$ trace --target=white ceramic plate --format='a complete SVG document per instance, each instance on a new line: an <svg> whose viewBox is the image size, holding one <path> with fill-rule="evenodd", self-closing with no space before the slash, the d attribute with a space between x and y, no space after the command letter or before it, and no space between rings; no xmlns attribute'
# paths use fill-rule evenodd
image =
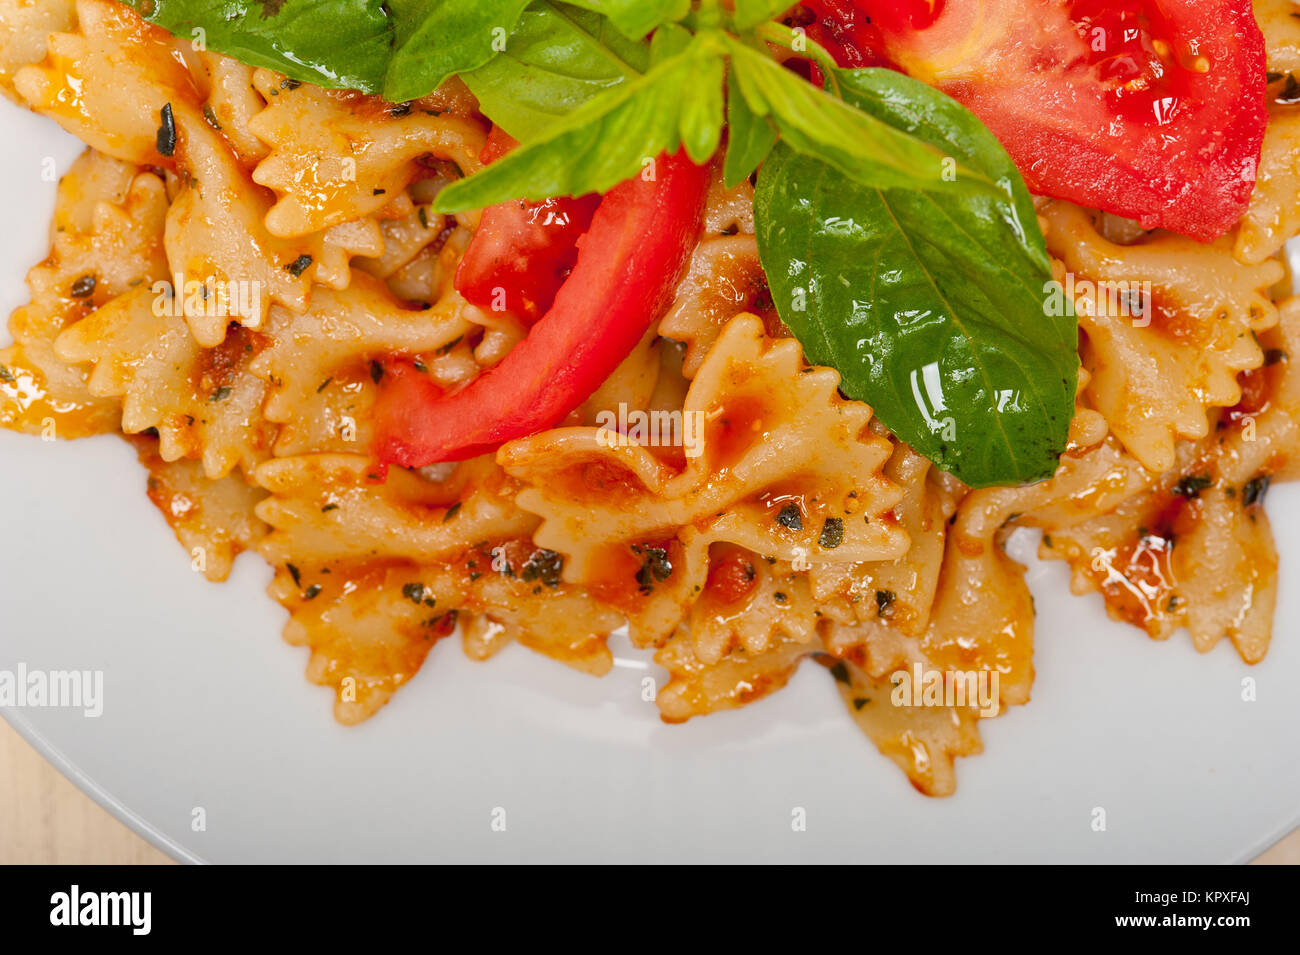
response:
<svg viewBox="0 0 1300 955"><path fill-rule="evenodd" d="M645 654L619 646L620 667L602 681L583 676L516 646L485 665L467 661L455 640L440 642L417 677L367 725L347 729L332 722L330 693L303 680L306 652L280 642L283 613L262 591L271 573L257 557L244 556L228 584L213 586L197 575L144 493L145 477L128 445L112 437L57 444L0 431L0 669L101 669L105 674L103 715L95 720L73 710L9 709L3 714L75 783L154 843L180 859L219 862L521 861L1220 862L1247 860L1300 822L1300 693L1300 540L1300 492L1285 485L1270 492L1269 511L1280 541L1283 580L1273 648L1264 663L1248 669L1227 643L1200 657L1183 634L1163 645L1106 618L1098 597L1071 598L1064 565L1029 564L1038 610L1034 701L982 726L986 753L960 762L958 796L927 800L854 728L823 669L805 665L784 691L751 707L670 728L641 696L641 679L658 671ZM0 235L0 303L5 313L25 300L24 271L44 256L55 186L40 177L42 160L52 156L61 175L82 147L50 123L0 103L0 192L10 225ZM1241 701L1244 676L1257 680L1257 702ZM1092 830L1096 807L1106 810L1106 831ZM796 808L806 811L806 832L791 827ZM199 808L207 828L193 829Z"/></svg>

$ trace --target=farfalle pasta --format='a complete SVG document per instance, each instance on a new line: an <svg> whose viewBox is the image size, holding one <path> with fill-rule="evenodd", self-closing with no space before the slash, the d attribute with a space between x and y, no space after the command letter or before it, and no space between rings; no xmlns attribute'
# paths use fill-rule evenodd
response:
<svg viewBox="0 0 1300 955"><path fill-rule="evenodd" d="M155 501L198 572L221 581L244 550L275 568L270 593L289 613L284 638L309 650L308 679L333 690L338 721L368 719L416 675L435 643L458 633L468 656L486 661L512 640L594 677L614 665L607 639L621 628L667 672L654 702L670 724L752 703L782 688L805 659L823 666L860 729L926 794L947 795L956 789L955 759L981 751L978 721L1030 701L1035 614L1023 567L1005 553L1006 537L1024 527L1041 532L1040 558L1068 562L1076 594L1098 593L1112 615L1162 640L1185 628L1200 652L1227 637L1247 663L1262 659L1271 637L1278 564L1264 504L1269 483L1291 477L1300 436L1300 305L1286 293L1280 250L1300 227L1300 106L1273 103L1252 199L1234 230L1209 244L1055 198L1035 200L1054 273L1079 320L1078 392L1067 446L1051 479L1024 486L971 488L918 453L864 403L844 397L836 370L811 363L772 303L748 176L729 186L715 160L695 245L656 322L567 418L464 460L405 468L375 455L381 398L394 375L412 372L441 395L472 387L529 338L534 318L474 300L454 279L487 214L435 212L440 192L488 166L491 125L459 79L407 104L308 84L175 38L111 0L0 2L0 90L88 143L58 186L50 255L27 274L31 300L9 318L13 343L0 351L0 425L30 434L71 438L116 431L135 445ZM1273 71L1300 71L1300 33L1290 3L1256 3ZM957 703L942 680L934 704L899 704L930 673L972 675ZM536 206L554 217L579 214L566 206Z"/></svg>

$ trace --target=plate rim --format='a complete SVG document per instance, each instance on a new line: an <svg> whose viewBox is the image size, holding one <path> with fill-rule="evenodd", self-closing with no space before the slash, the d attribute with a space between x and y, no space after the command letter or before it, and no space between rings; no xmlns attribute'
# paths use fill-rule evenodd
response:
<svg viewBox="0 0 1300 955"><path fill-rule="evenodd" d="M168 837L79 767L56 745L27 720L18 708L0 706L0 717L51 766L65 779L129 830L169 857L173 861L182 864L208 864L205 860Z"/></svg>

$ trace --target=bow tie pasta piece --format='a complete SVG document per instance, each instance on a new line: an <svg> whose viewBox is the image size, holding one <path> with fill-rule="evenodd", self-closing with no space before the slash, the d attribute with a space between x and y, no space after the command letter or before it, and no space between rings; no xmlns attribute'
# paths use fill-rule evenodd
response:
<svg viewBox="0 0 1300 955"><path fill-rule="evenodd" d="M251 120L265 107L265 102L254 86L253 79L255 69L233 58L209 52L200 52L195 55L198 77L207 95L203 116L212 127L219 131L241 163L246 166L251 166L264 159L269 152L268 146L256 137L249 128Z"/></svg>
<svg viewBox="0 0 1300 955"><path fill-rule="evenodd" d="M695 376L724 326L736 315L747 312L756 313L768 295L767 283L759 258L756 238L751 234L705 236L696 248L671 306L660 322L659 331L664 336L684 343L687 347L683 370L688 379ZM762 317L774 329L779 322L769 304Z"/></svg>
<svg viewBox="0 0 1300 955"><path fill-rule="evenodd" d="M538 548L530 540L538 518L513 506L514 485L487 457L458 465L445 480L433 481L397 468L381 476L364 456L314 455L273 460L257 470L257 480L273 495L256 508L273 530L259 545L263 557L280 568L271 592L292 614L285 638L314 649L309 678L335 687L340 697L335 713L343 723L363 719L386 700L423 657L431 638L448 635L458 621L465 624L466 653L483 660L511 639L585 672L603 675L613 664L605 642L622 617L560 579L561 556ZM347 699L348 688L367 687L365 698Z"/></svg>
<svg viewBox="0 0 1300 955"><path fill-rule="evenodd" d="M63 33L72 30L76 20L74 0L30 0L30 2L6 2L0 20L0 93L16 101L22 102L13 85L14 74L21 68L39 62L45 57L47 41L51 33Z"/></svg>
<svg viewBox="0 0 1300 955"><path fill-rule="evenodd" d="M681 723L691 718L747 705L785 686L803 658L818 649L815 644L802 643L793 638L780 639L763 651L754 654L738 649L712 664L699 660L694 651L696 641L683 629L678 629L655 654L655 661L669 671L670 680L659 692L656 699L662 719L669 723Z"/></svg>
<svg viewBox="0 0 1300 955"><path fill-rule="evenodd" d="M398 202L392 202L382 212L382 251L375 256L358 258L353 266L383 280L402 284L411 281L410 272L419 259L432 259L436 271L421 294L397 294L407 300L433 301L450 292L455 271L473 234L473 230L460 226L456 218L432 212L431 205L410 203L408 208L400 210Z"/></svg>
<svg viewBox="0 0 1300 955"><path fill-rule="evenodd" d="M906 553L897 559L856 564L818 564L808 572L814 597L821 604L836 603L848 609L848 618L872 628L917 635L926 629L942 563L948 523L966 490L965 486L934 468L929 461L901 442L893 441L893 454L884 469L884 475L903 490L903 496L892 512L900 527L907 533L911 543Z"/></svg>
<svg viewBox="0 0 1300 955"><path fill-rule="evenodd" d="M273 495L259 506L259 514L273 529L260 551L274 565L303 557L316 562L365 559L374 557L428 564L455 558L470 546L469 542L528 537L539 521L514 505L514 484L490 463L466 462L457 467L451 480L432 481L405 469L391 468L384 474L366 455L320 454L273 459L259 467L254 478Z"/></svg>
<svg viewBox="0 0 1300 955"><path fill-rule="evenodd" d="M1279 97L1269 94L1269 118L1257 170L1247 170L1256 180L1249 206L1238 225L1235 252L1240 261L1255 264L1275 255L1287 240L1300 231L1300 169L1297 165L1297 156L1300 152L1300 116L1292 104L1278 102ZM1254 12L1265 38L1267 67L1271 80L1279 84L1274 89L1280 93L1291 88L1283 78L1300 71L1300 20L1296 16L1296 5L1290 0L1255 0Z"/></svg>
<svg viewBox="0 0 1300 955"><path fill-rule="evenodd" d="M1295 16L1295 4L1290 0L1254 0L1253 13L1265 37L1267 65L1270 71L1285 73L1300 70L1300 23Z"/></svg>
<svg viewBox="0 0 1300 955"><path fill-rule="evenodd" d="M68 439L117 429L122 411L116 396L87 387L88 369L56 354L54 342L63 330L124 294L147 288L167 270L161 247L162 226L168 203L160 178L93 150L82 155L58 184L52 246L45 261L28 272L31 302L15 310L8 324L16 345L0 351L0 425L31 433L49 432Z"/></svg>
<svg viewBox="0 0 1300 955"><path fill-rule="evenodd" d="M275 449L277 457L316 452L357 452L370 447L372 435L371 411L383 373L380 362L394 354L428 355L435 377L442 368L433 357L460 340L475 326L463 314L466 304L454 293L430 310L418 311L397 303L382 282L358 272L348 288L338 291L318 288L307 311L297 315L283 309L272 308L272 342L251 364L251 371L271 384L264 411L267 419L282 425Z"/></svg>
<svg viewBox="0 0 1300 955"><path fill-rule="evenodd" d="M77 32L53 34L45 61L17 72L14 85L33 109L48 115L99 150L137 164L175 168L180 184L168 214L164 244L179 297L188 302L187 283L239 289L232 316L251 328L261 327L270 301L300 312L306 307L311 280L341 288L349 278L348 261L351 255L378 255L383 249L377 223L356 223L288 242L275 238L263 224L275 197L255 184L243 162L257 159L261 150L235 131L235 124L250 107L246 91L236 92L239 70L213 70L213 57L188 56L188 44L144 23L124 5L80 0ZM224 337L227 316L185 306L195 336L204 347L215 347ZM165 107L172 122L170 142L161 135ZM219 129L218 110L232 121L231 130ZM185 64L193 62L197 76Z"/></svg>
<svg viewBox="0 0 1300 955"><path fill-rule="evenodd" d="M276 429L260 415L267 385L247 368L266 343L265 336L236 326L216 348L202 348L191 335L185 320L159 307L159 292L143 285L108 302L61 334L55 346L60 357L69 362L90 362L94 367L87 386L93 395L122 398L122 430L131 435L155 428L159 436L159 455L168 462L188 457L201 458L206 475L216 480L240 465L248 473L269 456Z"/></svg>
<svg viewBox="0 0 1300 955"><path fill-rule="evenodd" d="M1261 366L1265 357L1254 336L1277 322L1277 311L1267 292L1283 276L1282 266L1274 260L1247 266L1234 260L1227 239L1209 246L1173 234L1157 234L1128 247L1110 243L1097 232L1087 212L1058 201L1045 208L1048 248L1065 267L1065 290L1074 289L1082 336L1081 355L1091 377L1087 392L1091 405L1105 417L1111 431L1147 468L1160 473L1173 465L1177 438L1202 439L1209 431L1208 409L1234 405L1241 397L1237 373Z"/></svg>
<svg viewBox="0 0 1300 955"><path fill-rule="evenodd" d="M166 252L178 289L186 289L184 314L196 339L207 348L220 343L232 318L251 328L261 328L271 301L301 314L308 306L311 281L317 280L336 288L345 287L352 274L347 266L351 255L376 255L383 250L378 224L368 219L290 240L274 237L263 224L273 197L253 183L220 136L201 121L183 124L187 131L184 157L188 174L168 213L165 236ZM188 290L191 285L231 290L229 314L217 314L203 302L194 305Z"/></svg>
<svg viewBox="0 0 1300 955"><path fill-rule="evenodd" d="M931 796L949 796L956 791L955 758L979 754L983 749L979 733L977 710L969 706L896 706L891 699L895 688L891 678L870 676L850 663L841 662L835 665L844 668L836 680L837 689L855 722L881 752L902 769L917 790Z"/></svg>
<svg viewBox="0 0 1300 955"><path fill-rule="evenodd" d="M759 655L781 643L807 645L816 639L822 612L810 591L807 575L794 572L788 563L772 562L749 550L723 541L710 546L708 556L709 572L705 584L690 607L686 628L693 643L694 656L703 664L714 665L735 648L751 656Z"/></svg>
<svg viewBox="0 0 1300 955"><path fill-rule="evenodd" d="M1000 702L1009 706L1028 702L1033 678L1033 601L1024 580L1024 567L1005 554L1004 543L1009 523L1038 524L1040 514L1062 509L1073 522L1109 510L1148 484L1149 474L1110 441L1079 457L1066 456L1058 473L1049 481L1021 488L987 488L965 494L948 527L938 581L925 630L915 637L898 627L884 632L873 620L840 629L831 641L834 652L862 666L876 678L901 664L918 663L943 671L998 671ZM862 634L861 652L853 648L853 628Z"/></svg>
<svg viewBox="0 0 1300 955"><path fill-rule="evenodd" d="M1100 590L1112 615L1145 629L1153 638L1164 639L1185 625L1198 651L1209 651L1226 635L1246 662L1258 662L1267 650L1276 595L1276 558L1269 522L1261 506L1270 478L1284 478L1300 452L1300 378L1285 358L1250 375L1250 400L1223 416L1216 431L1202 442L1181 444L1176 465L1164 474L1150 477L1146 486L1114 508L1062 529L1051 514L1041 514L1049 534L1041 555L1071 563L1076 591ZM1283 354L1296 354L1300 346L1300 310L1290 303L1282 307L1280 326L1260 336L1264 346Z"/></svg>
<svg viewBox="0 0 1300 955"><path fill-rule="evenodd" d="M656 697L663 721L673 723L750 704L784 687L805 657L813 656L829 665L850 715L880 751L896 763L919 791L934 796L949 796L956 790L955 758L981 753L977 711L965 706L894 706L891 701L892 685L888 677L872 677L853 665L820 652L817 643L803 643L784 638L758 654L738 649L714 664L704 663L694 653L694 642L684 630L677 631L656 654L655 660L669 671L670 679Z"/></svg>
<svg viewBox="0 0 1300 955"><path fill-rule="evenodd" d="M374 714L419 669L433 644L463 626L467 654L485 660L512 639L580 671L602 676L613 664L605 643L608 633L618 625L618 617L571 589L554 589L519 579L490 574L471 582L461 566L449 565L386 565L382 562L323 566L290 564L279 568L268 592L291 613L284 634L286 642L311 649L307 672L309 681L335 689L334 715L342 724L355 724Z"/></svg>
<svg viewBox="0 0 1300 955"><path fill-rule="evenodd" d="M456 621L454 602L438 600L434 586L427 590L429 605L405 598L404 592L417 585L412 570L379 566L300 569L295 563L280 567L267 591L291 614L284 631L285 642L311 649L306 675L309 681L335 691L334 717L348 726L372 717L419 670L435 642L451 633Z"/></svg>
<svg viewBox="0 0 1300 955"><path fill-rule="evenodd" d="M1255 190L1252 194L1249 207L1238 224L1234 252L1240 261L1253 264L1262 262L1278 253L1289 238L1300 231L1300 114L1294 106L1274 107L1263 142Z"/></svg>
<svg viewBox="0 0 1300 955"><path fill-rule="evenodd" d="M270 70L257 70L253 81L268 106L249 121L249 130L270 147L270 153L259 164L252 178L276 193L277 201L266 217L267 229L280 238L301 236L375 213L419 177L428 176L429 158L451 162L466 176L480 169L479 154L487 138L482 125L472 119L449 114L431 115L432 111L406 104L397 108L376 97L326 90L307 84L288 83Z"/></svg>
<svg viewBox="0 0 1300 955"><path fill-rule="evenodd" d="M771 329L777 329L781 325L768 298L767 281L759 259L752 208L753 188L746 179L730 190L723 185L720 168L715 170L706 199L703 235L695 250L672 304L660 322L659 333L688 346L682 370L688 379L695 376L721 330L734 316L745 312L759 312Z"/></svg>
<svg viewBox="0 0 1300 955"><path fill-rule="evenodd" d="M567 555L566 580L594 587L628 614L634 642L654 645L672 634L707 572L707 551L697 539L732 542L758 554L806 567L817 563L893 559L907 550L907 538L889 513L902 492L879 473L893 446L869 432L870 408L838 397L834 371L804 366L796 341L769 339L757 317L741 315L728 325L686 395L676 443L689 448L683 468L667 464L633 438L609 428L565 428L509 443L497 455L505 470L530 486L519 494L519 504L544 518L535 538L540 545ZM655 592L671 594L678 611L666 614Z"/></svg>
<svg viewBox="0 0 1300 955"><path fill-rule="evenodd" d="M78 0L76 32L54 33L49 37L47 54L41 62L18 70L12 82L28 107L50 117L93 148L140 166L168 161L157 151L160 113L169 102L178 112L182 107L200 119L197 88L178 51L188 43L144 22L126 5L99 0Z"/></svg>
<svg viewBox="0 0 1300 955"><path fill-rule="evenodd" d="M205 475L199 462L192 460L165 461L158 453L158 440L142 435L130 439L136 449L140 462L148 472L148 496L172 528L178 540L189 554L192 568L214 582L226 580L238 554L255 546L268 529L254 513L254 506L265 496L265 492L251 485L237 472L215 480Z"/></svg>

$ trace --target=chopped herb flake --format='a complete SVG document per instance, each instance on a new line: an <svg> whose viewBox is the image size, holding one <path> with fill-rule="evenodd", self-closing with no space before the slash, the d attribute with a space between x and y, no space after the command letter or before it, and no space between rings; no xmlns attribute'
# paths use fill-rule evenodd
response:
<svg viewBox="0 0 1300 955"><path fill-rule="evenodd" d="M778 514L776 519L779 524L793 530L799 531L803 529L802 516L799 506L793 502L784 506Z"/></svg>
<svg viewBox="0 0 1300 955"><path fill-rule="evenodd" d="M884 617L889 615L892 607L896 600L896 594L891 590L876 590L875 597L879 617Z"/></svg>
<svg viewBox="0 0 1300 955"><path fill-rule="evenodd" d="M673 567L665 548L646 545L642 547L633 546L633 551L643 556L642 566L637 572L635 577L643 593L649 593L653 588L655 583L667 580L673 574Z"/></svg>
<svg viewBox="0 0 1300 955"><path fill-rule="evenodd" d="M448 636L454 631L458 617L458 610L453 609L445 613L425 620L421 626L432 631L434 636L443 637Z"/></svg>
<svg viewBox="0 0 1300 955"><path fill-rule="evenodd" d="M1262 502L1270 486L1271 478L1267 475L1260 475L1250 481L1242 488L1242 505L1248 508Z"/></svg>
<svg viewBox="0 0 1300 955"><path fill-rule="evenodd" d="M553 589L560 585L564 559L559 553L546 549L538 549L531 554L523 566L520 579L527 582L537 580Z"/></svg>
<svg viewBox="0 0 1300 955"><path fill-rule="evenodd" d="M177 134L172 106L169 101L160 112L160 125L156 134L156 150L161 155L169 157L174 154L177 141Z"/></svg>
<svg viewBox="0 0 1300 955"><path fill-rule="evenodd" d="M834 549L842 543L844 534L843 521L838 518L826 518L819 539L819 545L824 549Z"/></svg>
<svg viewBox="0 0 1300 955"><path fill-rule="evenodd" d="M1208 474L1201 474L1182 477L1172 490L1172 494L1189 499L1193 499L1199 497L1200 492L1210 486L1214 482Z"/></svg>
<svg viewBox="0 0 1300 955"><path fill-rule="evenodd" d="M1298 83L1294 75L1288 74L1282 90L1278 94L1275 98L1275 102L1282 105L1292 105L1300 102L1300 83Z"/></svg>

